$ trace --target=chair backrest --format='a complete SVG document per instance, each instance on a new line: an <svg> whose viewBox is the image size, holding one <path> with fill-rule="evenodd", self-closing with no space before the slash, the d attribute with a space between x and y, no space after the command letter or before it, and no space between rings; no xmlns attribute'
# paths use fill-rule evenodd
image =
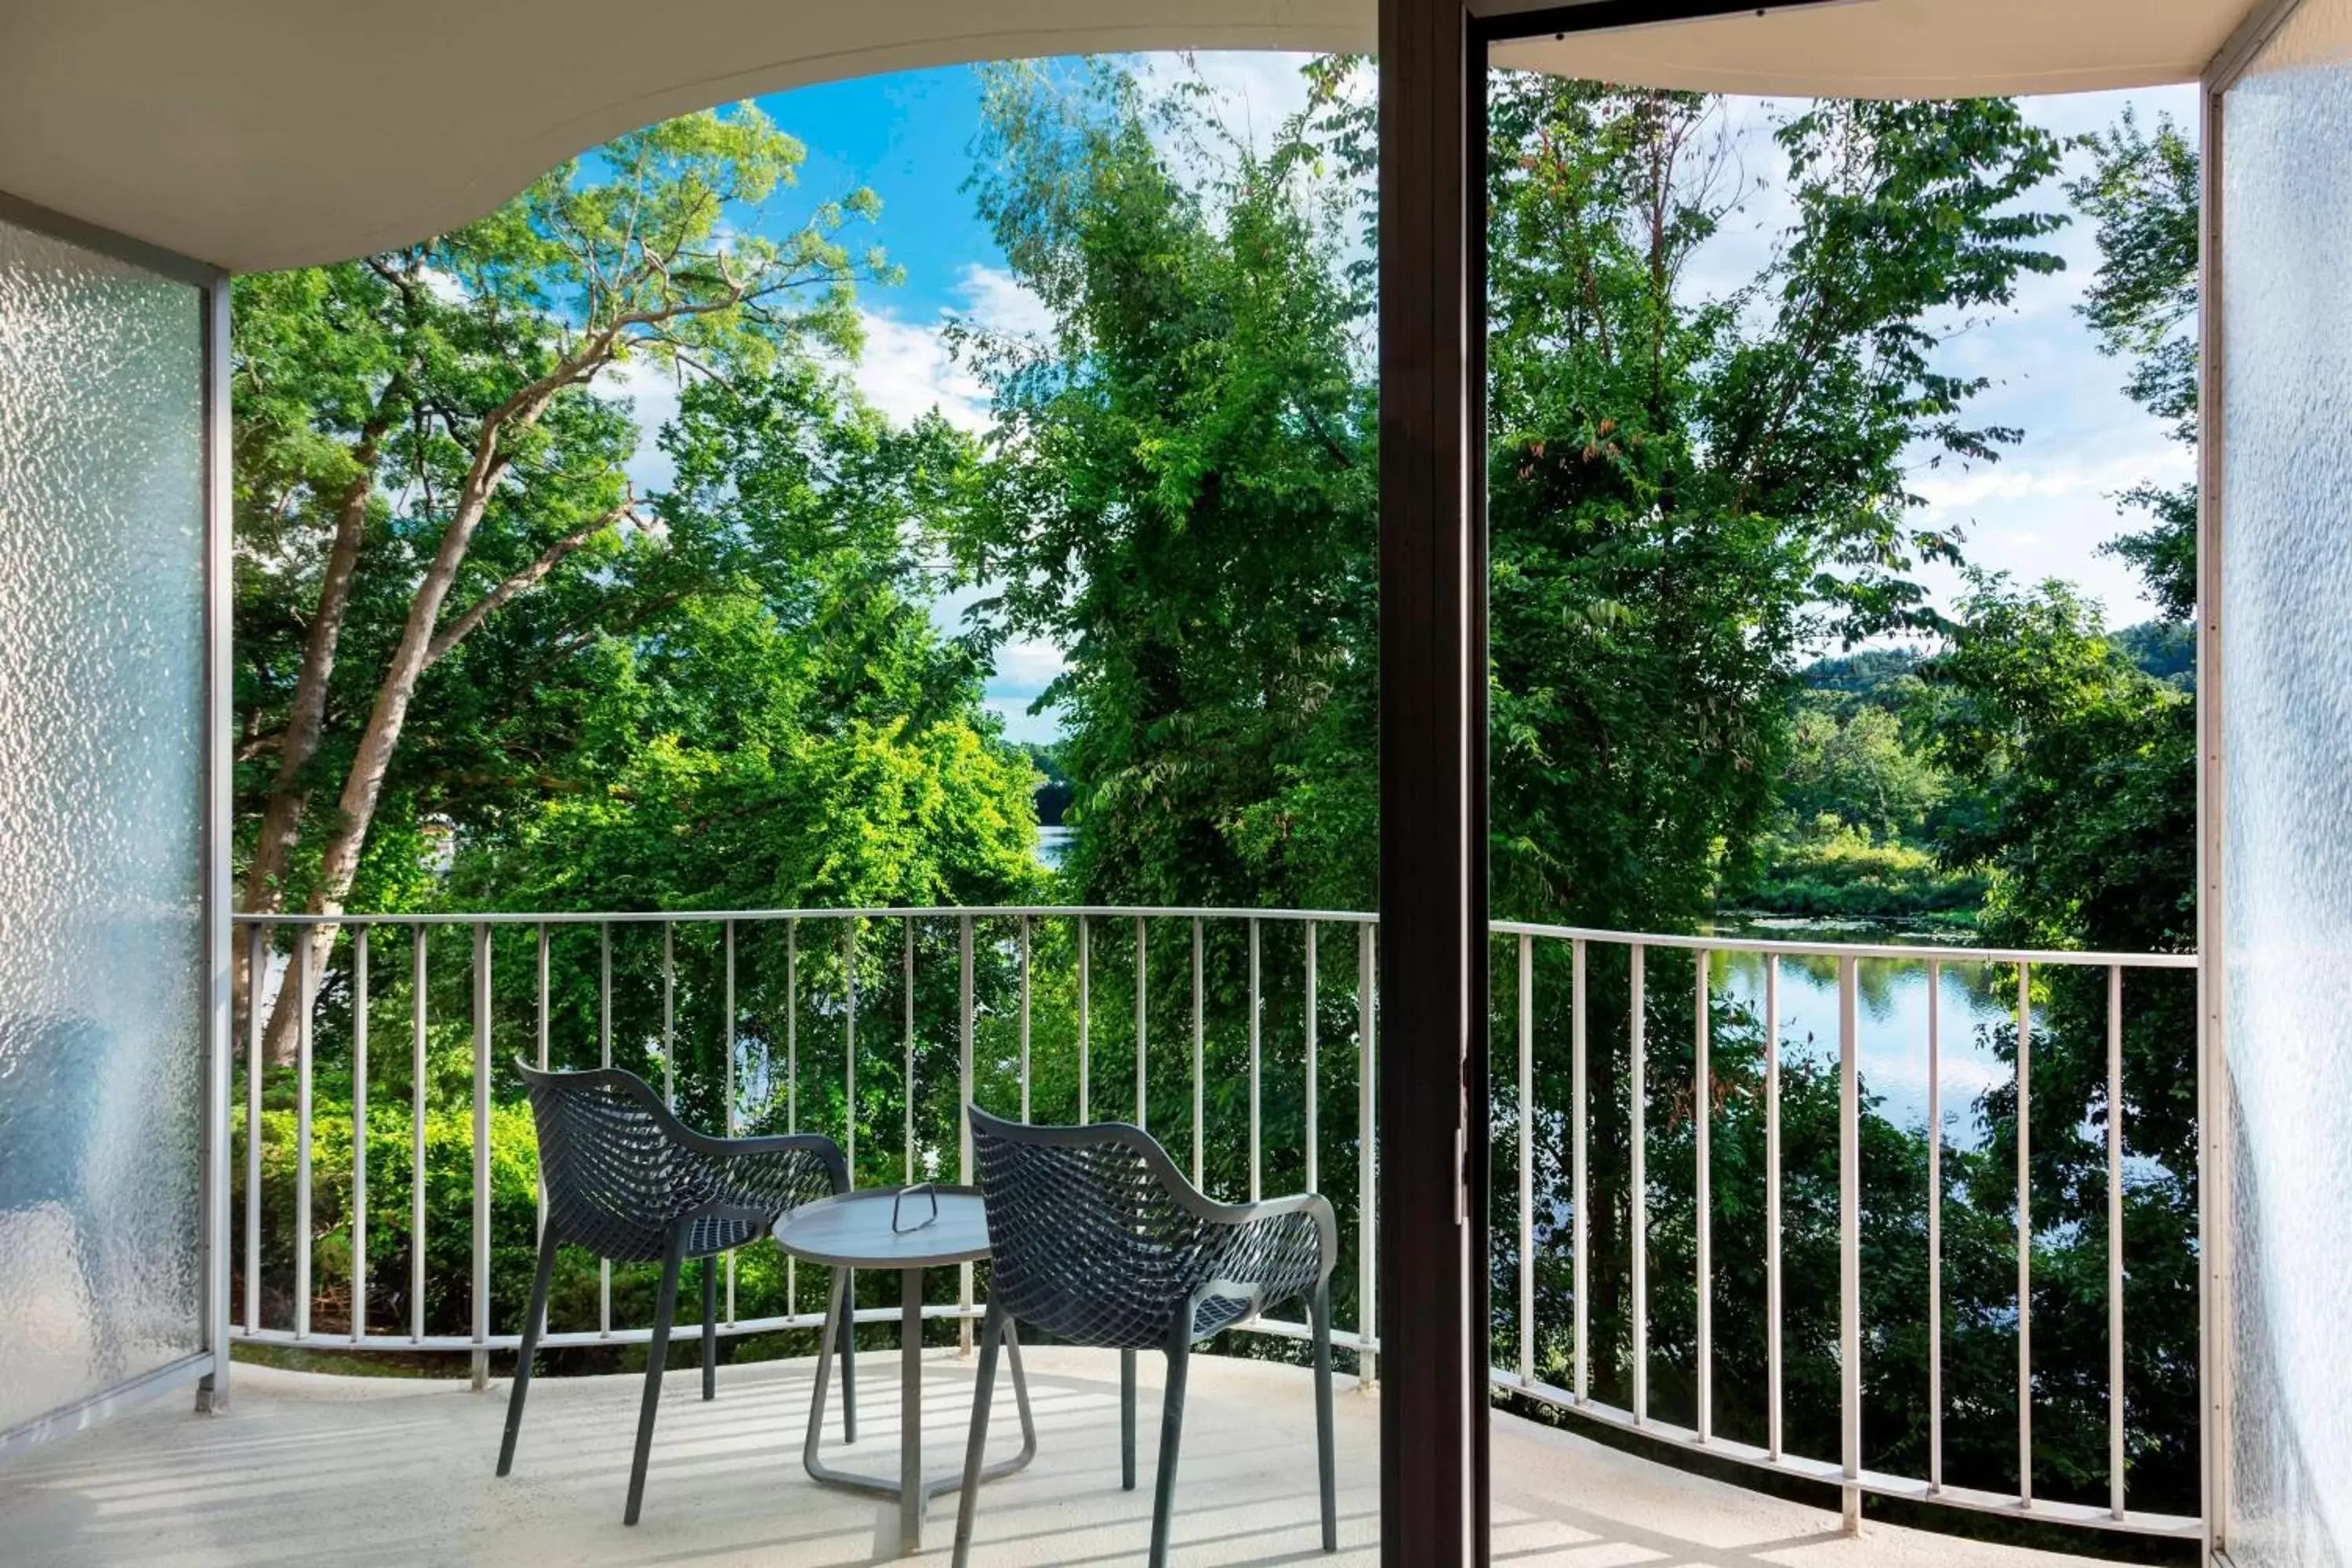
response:
<svg viewBox="0 0 2352 1568"><path fill-rule="evenodd" d="M542 1071L517 1062L531 1103L538 1137L540 1168L547 1194L549 1223L560 1239L617 1260L661 1258L671 1218L710 1200L709 1163L684 1145L682 1127L642 1079L618 1068L565 1072Z"/></svg>
<svg viewBox="0 0 2352 1568"><path fill-rule="evenodd" d="M1155 1140L1139 1129L1118 1122L1076 1127L1043 1127L1006 1121L971 1108L978 1179L987 1201L991 1252L990 1295L1017 1320L1076 1344L1136 1348L1163 1344L1178 1314L1215 1268L1213 1205L1193 1190Z"/></svg>

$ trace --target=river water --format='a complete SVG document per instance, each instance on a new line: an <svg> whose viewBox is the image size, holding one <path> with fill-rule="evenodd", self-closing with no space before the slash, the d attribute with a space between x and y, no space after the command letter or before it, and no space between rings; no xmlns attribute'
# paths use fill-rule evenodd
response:
<svg viewBox="0 0 2352 1568"><path fill-rule="evenodd" d="M1925 1129L1928 1114L1928 972L1925 957L1917 961L1871 959L1857 963L1858 1050L1866 1090L1880 1099L1881 1112L1906 1128ZM1939 1021L1942 1105L1948 1142L1971 1148L1983 1137L1975 1100L2011 1071L1985 1043L1985 1028L2013 1016L2014 992L2000 984L1988 963L1947 961L1940 973ZM1834 1064L1838 1048L1837 962L1790 956L1780 961L1777 1004L1784 1062L1803 1058ZM1712 933L1769 940L1950 947L1961 942L1953 933L1888 921L1750 918L1718 921ZM1766 963L1759 953L1735 953L1716 961L1717 993L1762 1010ZM1039 828L1036 858L1049 869L1059 869L1075 842L1075 828L1053 825Z"/></svg>
<svg viewBox="0 0 2352 1568"><path fill-rule="evenodd" d="M1924 1130L1927 1121L1929 1004L1928 966L1925 959L1867 959L1857 962L1857 1047L1865 1091L1881 1099L1880 1111L1899 1125ZM1940 972L1937 1005L1942 1107L1948 1142L1973 1148L1983 1137L1975 1102L1979 1095L2011 1071L1986 1044L1985 1027L2013 1016L2014 985L2000 984L1990 963L1946 961ZM1840 1041L1837 964L1834 959L1783 956L1780 963L1777 1013L1784 1062L1801 1058L1834 1064ZM1955 936L1891 922L1752 919L1717 923L1716 933L1773 940L1950 947ZM1717 963L1717 991L1761 1012L1767 967L1762 954L1735 953Z"/></svg>

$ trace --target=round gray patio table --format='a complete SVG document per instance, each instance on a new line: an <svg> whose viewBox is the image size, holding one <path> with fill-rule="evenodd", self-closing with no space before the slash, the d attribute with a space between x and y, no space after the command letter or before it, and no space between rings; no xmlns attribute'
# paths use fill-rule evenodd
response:
<svg viewBox="0 0 2352 1568"><path fill-rule="evenodd" d="M922 1523L931 1497L961 1488L962 1467L926 1479L921 1452L921 1372L923 1274L928 1268L984 1260L990 1253L984 1201L975 1188L924 1186L863 1190L824 1198L787 1212L773 1226L774 1240L790 1255L835 1269L822 1346L835 1345L852 1269L897 1270L901 1279L901 1436L899 1473L895 1479L840 1470L822 1462L820 1441L834 1357L820 1353L803 1451L804 1468L819 1482L897 1499L899 1505L899 1554L919 1551ZM1020 1469L1034 1458L1035 1434L1015 1334L1008 1319L1003 1332L1023 1438L1021 1452L981 1471L983 1482Z"/></svg>

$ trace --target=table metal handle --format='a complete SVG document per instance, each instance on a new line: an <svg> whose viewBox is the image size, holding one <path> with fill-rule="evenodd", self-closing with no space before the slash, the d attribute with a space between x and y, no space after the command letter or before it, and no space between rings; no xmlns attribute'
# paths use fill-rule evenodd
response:
<svg viewBox="0 0 2352 1568"><path fill-rule="evenodd" d="M939 1215L936 1187L931 1184L926 1183L900 1189L894 1198L892 1215L892 1227L894 1234L907 1234L922 1229L937 1222ZM918 1194L922 1194L929 1203L929 1214L908 1226L901 1223L902 1207L908 1197Z"/></svg>

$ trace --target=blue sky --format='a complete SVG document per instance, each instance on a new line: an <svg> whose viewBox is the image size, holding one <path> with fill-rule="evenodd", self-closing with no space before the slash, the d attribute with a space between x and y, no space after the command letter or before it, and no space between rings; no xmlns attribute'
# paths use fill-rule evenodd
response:
<svg viewBox="0 0 2352 1568"><path fill-rule="evenodd" d="M2069 266L2056 278L2028 279L2014 310L1958 331L1945 345L1946 367L1992 378L1973 411L1980 421L2021 426L2025 439L1995 466L1915 470L1913 489L1927 501L1922 520L1963 530L1971 561L2026 579L2069 577L2103 603L2114 626L2146 618L2150 609L2130 572L2095 549L2126 524L2109 498L2143 479L2169 483L2189 476L2189 458L2119 392L2124 367L2101 356L2074 309L2096 261L2090 231L2078 222L2054 241ZM812 204L864 184L882 197L882 216L865 234L906 269L904 285L865 293L866 349L854 374L869 398L893 417L909 418L933 406L975 429L986 422L983 390L947 355L940 332L950 316L963 315L1000 329L1038 326L1044 313L1013 279L963 189L981 108L976 76L961 67L816 86L761 99L765 111L809 149L799 190L776 204L777 221L790 221ZM1224 102L1227 123L1265 133L1302 97L1295 56L1201 55L1193 64ZM1019 643L1005 648L987 692L1016 739L1051 739L1055 721L1026 710L1061 664L1052 647ZM2160 111L2194 124L2194 88L2027 100L2034 119L2064 135L2106 127L2129 101L2150 121ZM1769 189L1748 202L1691 272L1696 279L1741 278L1767 255L1786 211ZM1769 109L1751 102L1733 106L1734 134L1759 137ZM657 425L667 399L657 387L639 385L640 418ZM1928 578L1940 598L1958 586L1948 571ZM961 615L961 598L942 607L943 619ZM1171 56L1154 68L1183 69Z"/></svg>

